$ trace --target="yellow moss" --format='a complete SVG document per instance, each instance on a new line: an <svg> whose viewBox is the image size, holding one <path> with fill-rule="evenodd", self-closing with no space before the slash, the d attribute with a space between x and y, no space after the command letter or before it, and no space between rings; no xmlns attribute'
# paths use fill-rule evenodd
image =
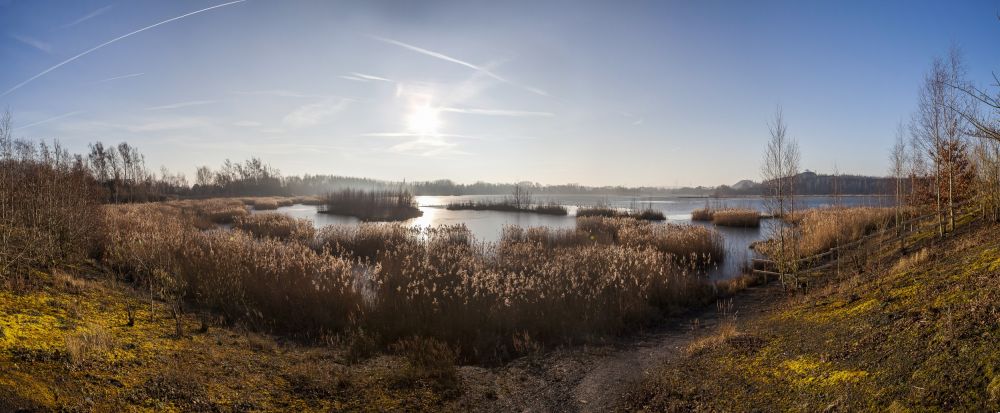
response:
<svg viewBox="0 0 1000 413"><path fill-rule="evenodd" d="M0 388L5 388L11 391L19 397L29 400L38 405L50 408L55 407L56 399L53 393L48 386L40 382L32 376L25 374L16 372L4 371L0 368Z"/></svg>

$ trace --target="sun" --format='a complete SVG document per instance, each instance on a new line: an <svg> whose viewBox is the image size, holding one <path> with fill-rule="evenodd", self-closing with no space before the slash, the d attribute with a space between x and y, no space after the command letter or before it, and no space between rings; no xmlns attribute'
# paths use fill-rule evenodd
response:
<svg viewBox="0 0 1000 413"><path fill-rule="evenodd" d="M427 104L415 106L412 111L408 116L407 121L408 129L412 132L424 135L432 135L436 134L441 124L439 115L441 110L432 107Z"/></svg>

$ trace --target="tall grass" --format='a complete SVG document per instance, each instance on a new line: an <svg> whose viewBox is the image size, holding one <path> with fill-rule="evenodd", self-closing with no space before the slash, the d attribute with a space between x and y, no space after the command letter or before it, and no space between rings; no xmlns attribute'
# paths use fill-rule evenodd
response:
<svg viewBox="0 0 1000 413"><path fill-rule="evenodd" d="M294 241L308 244L312 241L316 231L311 221L304 219L296 219L284 214L276 213L260 213L237 218L233 224L233 228L247 232L257 237L264 238L268 237L288 241Z"/></svg>
<svg viewBox="0 0 1000 413"><path fill-rule="evenodd" d="M721 226L755 228L760 227L761 215L759 211L751 209L743 209L731 208L729 209L716 210L712 214L711 220L713 224ZM694 211L691 216L694 217Z"/></svg>
<svg viewBox="0 0 1000 413"><path fill-rule="evenodd" d="M714 214L714 210L706 206L705 208L701 208L693 210L691 214L691 221L698 221L707 222L712 221Z"/></svg>
<svg viewBox="0 0 1000 413"><path fill-rule="evenodd" d="M120 272L126 274L135 282L168 299L182 299L216 311L230 319L268 330L308 335L340 330L349 326L360 310L361 297L353 287L352 263L336 257L317 253L304 244L283 242L274 238L257 239L242 231L200 231L192 225L192 217L171 206L159 204L106 206L107 226L103 247L102 262Z"/></svg>
<svg viewBox="0 0 1000 413"><path fill-rule="evenodd" d="M595 206L591 207L579 207L576 214L577 218L590 217L598 217L613 218L622 217L639 219L653 221L662 221L666 219L662 212L651 208L647 208L639 210L624 210L613 208L606 206Z"/></svg>
<svg viewBox="0 0 1000 413"><path fill-rule="evenodd" d="M416 229L393 223L364 223L356 227L332 226L319 230L311 244L287 241L302 222L265 214L235 219L234 230L200 231L195 224L198 216L172 204L105 206L108 226L102 262L165 298L181 300L215 311L232 321L267 330L311 336L360 328L384 345L418 336L447 342L465 360L493 362L545 346L587 340L618 333L650 322L668 313L712 301L717 291L691 268L722 257L721 238L711 229L694 226L663 225L627 218L580 218L577 230L507 227L498 243L477 243L464 226Z"/></svg>
<svg viewBox="0 0 1000 413"><path fill-rule="evenodd" d="M548 215L564 216L568 214L567 209L561 205L553 203L537 205L520 205L509 198L504 200L490 201L470 201L450 203L445 207L449 210L474 210L481 211L485 210L507 212L529 212Z"/></svg>
<svg viewBox="0 0 1000 413"><path fill-rule="evenodd" d="M345 189L340 191L327 194L324 198L324 204L320 212L339 215L353 216L365 221L393 221L404 220L421 216L422 212L418 208L414 197L406 190L397 190L365 191L349 189Z"/></svg>

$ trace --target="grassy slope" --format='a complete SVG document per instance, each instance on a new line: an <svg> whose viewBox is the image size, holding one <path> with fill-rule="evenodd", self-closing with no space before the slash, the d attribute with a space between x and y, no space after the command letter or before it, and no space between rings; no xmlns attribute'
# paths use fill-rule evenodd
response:
<svg viewBox="0 0 1000 413"><path fill-rule="evenodd" d="M843 411L871 410L886 411L956 410L967 411L997 411L1000 407L1000 241L1000 228L987 228L965 234L886 266L883 270L846 277L823 288L787 300L759 316L737 321L736 328L691 348L688 355L672 361L642 383L633 395L627 396L626 408L656 411L746 411L750 410Z"/></svg>
<svg viewBox="0 0 1000 413"><path fill-rule="evenodd" d="M43 285L29 292L19 294L0 289L0 412L19 409L89 411L242 411L419 410L438 409L446 391L439 391L433 384L408 374L405 359L393 356L381 356L353 365L344 362L344 351L335 347L310 347L278 342L267 336L214 327L198 334L199 323L193 315L183 319L186 337L176 339L173 320L167 307L159 301L152 306L129 290L98 281L88 281L59 273L55 275L37 274ZM136 324L131 327L126 326L126 302L136 307ZM73 345L91 337L91 344Z"/></svg>

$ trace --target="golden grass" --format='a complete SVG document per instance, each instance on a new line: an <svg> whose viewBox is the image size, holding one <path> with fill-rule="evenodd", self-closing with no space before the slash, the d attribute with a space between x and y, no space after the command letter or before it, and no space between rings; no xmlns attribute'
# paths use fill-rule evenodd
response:
<svg viewBox="0 0 1000 413"><path fill-rule="evenodd" d="M379 191L369 191L345 189L340 191L329 193L323 198L324 202L320 211L324 213L357 217L363 221L398 221L418 217L422 215L412 194L405 190L391 191L387 190Z"/></svg>
<svg viewBox="0 0 1000 413"><path fill-rule="evenodd" d="M383 345L413 336L433 338L454 347L464 360L497 361L545 346L615 334L649 322L666 313L709 302L718 290L691 270L723 258L722 238L714 230L698 226L664 225L628 218L580 218L577 230L508 227L499 243L477 244L463 225L419 230L390 223L364 223L358 226L330 226L317 231L312 243L304 243L307 223L269 213L237 218L233 230L201 231L194 225L198 216L169 203L106 206L108 227L102 262L166 298L179 297L235 321L266 330L313 336L362 328Z"/></svg>
<svg viewBox="0 0 1000 413"><path fill-rule="evenodd" d="M255 199L252 205L255 210L275 210L281 206L277 199L266 198L264 199Z"/></svg>
<svg viewBox="0 0 1000 413"><path fill-rule="evenodd" d="M711 215L711 220L713 224L721 226L755 228L760 226L761 214L759 211L751 209L734 209L728 209L716 210ZM691 216L694 217L695 213L694 211Z"/></svg>
<svg viewBox="0 0 1000 413"><path fill-rule="evenodd" d="M693 210L691 214L691 221L703 221L705 222L712 221L714 213L714 210L711 209L707 207Z"/></svg>
<svg viewBox="0 0 1000 413"><path fill-rule="evenodd" d="M307 243L312 241L316 231L311 221L304 219L298 219L279 213L260 213L237 218L233 224L233 228L247 232L257 237L269 237L287 241L293 241Z"/></svg>
<svg viewBox="0 0 1000 413"><path fill-rule="evenodd" d="M653 221L662 221L666 219L662 212L654 209L648 208L640 210L624 210L603 206L595 206L591 207L581 207L577 209L576 218L594 217L617 218L623 217Z"/></svg>

